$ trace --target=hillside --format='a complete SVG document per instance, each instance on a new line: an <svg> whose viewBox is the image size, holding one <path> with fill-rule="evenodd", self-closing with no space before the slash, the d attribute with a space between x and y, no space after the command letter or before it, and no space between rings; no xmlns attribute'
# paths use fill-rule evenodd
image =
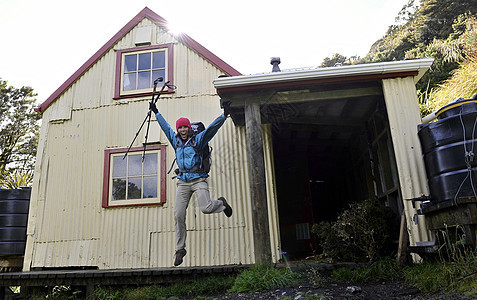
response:
<svg viewBox="0 0 477 300"><path fill-rule="evenodd" d="M477 57L476 53L477 39L477 0L409 0L396 17L396 23L389 26L387 33L373 44L367 54L361 58L353 56L348 58L340 54L335 54L330 58L325 58L320 67L328 67L338 64L342 65L401 60L428 57L433 57L435 61L432 67L417 84L423 115L434 108L438 104L432 104L433 101L441 102L445 99L435 100L429 97L437 95L436 89L448 80L452 80L451 76L463 65L469 65L469 59L474 61ZM469 97L474 88L465 85L462 97ZM471 72L470 77L477 76Z"/></svg>

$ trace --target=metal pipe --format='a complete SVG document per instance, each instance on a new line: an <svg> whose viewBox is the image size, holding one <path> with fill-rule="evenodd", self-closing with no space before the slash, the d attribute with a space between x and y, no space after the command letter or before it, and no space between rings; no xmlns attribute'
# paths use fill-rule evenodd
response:
<svg viewBox="0 0 477 300"><path fill-rule="evenodd" d="M429 114L423 118L422 117L422 122L423 124L432 122L434 120L437 118L436 114L438 110L435 111Z"/></svg>

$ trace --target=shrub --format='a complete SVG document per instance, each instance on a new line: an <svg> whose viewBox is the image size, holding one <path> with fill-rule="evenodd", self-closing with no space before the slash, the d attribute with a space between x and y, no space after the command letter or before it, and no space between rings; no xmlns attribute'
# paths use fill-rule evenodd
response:
<svg viewBox="0 0 477 300"><path fill-rule="evenodd" d="M389 209L382 206L375 199L369 199L361 202L350 204L349 208L343 211L334 223L324 222L313 225L312 232L316 234L324 255L333 259L351 261L362 261L367 260L371 262L376 260L380 256L386 253L392 237L397 235L399 224L397 216Z"/></svg>

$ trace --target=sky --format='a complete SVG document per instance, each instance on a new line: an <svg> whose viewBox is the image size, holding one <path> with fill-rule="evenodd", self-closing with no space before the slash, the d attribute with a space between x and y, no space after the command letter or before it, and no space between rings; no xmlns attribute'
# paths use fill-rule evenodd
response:
<svg viewBox="0 0 477 300"><path fill-rule="evenodd" d="M301 68L318 67L325 58L337 53L347 56L364 56L375 41L384 36L389 26L395 23L395 17L408 0L296 0L292 1L274 0L176 0L172 1L160 0L0 0L0 78L15 87L31 86L38 95L37 102L42 103L84 63L115 34L146 6L168 21L170 30L176 33L184 32L244 75L271 72L270 57L281 57L281 70Z"/></svg>

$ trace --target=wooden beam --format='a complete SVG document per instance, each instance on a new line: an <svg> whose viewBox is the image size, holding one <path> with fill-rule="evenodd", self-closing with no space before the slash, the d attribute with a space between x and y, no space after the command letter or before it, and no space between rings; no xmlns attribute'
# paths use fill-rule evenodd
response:
<svg viewBox="0 0 477 300"><path fill-rule="evenodd" d="M313 101L336 100L382 95L382 89L379 87L363 87L365 88L342 89L337 89L325 91L293 90L295 91L283 91L265 90L257 92L245 92L233 94L228 94L220 95L222 99L230 100L232 109L244 106L249 103L258 103L262 105L302 103Z"/></svg>
<svg viewBox="0 0 477 300"><path fill-rule="evenodd" d="M278 92L272 97L271 101L274 103L280 104L284 102L289 103L289 102L296 103L314 101L346 99L349 98L357 98L361 97L382 95L382 89L378 87L367 87L363 88L345 89L312 92L308 91L300 91Z"/></svg>
<svg viewBox="0 0 477 300"><path fill-rule="evenodd" d="M258 264L267 264L271 263L271 246L269 228L268 212L266 188L265 165L260 114L260 105L257 103L253 104L247 104L245 107L245 117L249 167L252 211L253 231L255 262Z"/></svg>
<svg viewBox="0 0 477 300"><path fill-rule="evenodd" d="M292 118L283 122L283 123L287 124L296 125L294 124L306 125L311 127L315 126L319 126L325 128L326 126L330 127L334 127L336 130L336 127L349 127L351 131L355 131L364 130L365 121L367 121L363 118L349 117L338 117L321 116L317 117L304 117Z"/></svg>

